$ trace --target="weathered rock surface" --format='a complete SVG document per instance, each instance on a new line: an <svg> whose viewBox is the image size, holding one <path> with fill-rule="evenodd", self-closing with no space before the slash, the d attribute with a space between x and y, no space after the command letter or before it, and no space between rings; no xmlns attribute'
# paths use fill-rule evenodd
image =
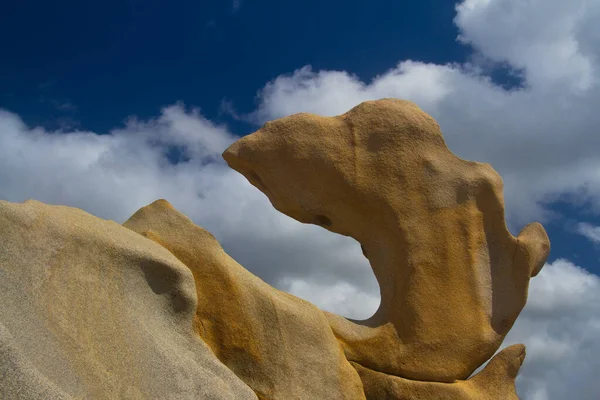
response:
<svg viewBox="0 0 600 400"><path fill-rule="evenodd" d="M192 272L165 248L114 222L100 219L76 208L47 205L33 200L17 204L0 201L0 399L249 399L257 399L253 391L219 360L192 328L197 306L196 290Z"/></svg>
<svg viewBox="0 0 600 400"><path fill-rule="evenodd" d="M228 256L210 233L199 227L164 200L159 200L135 213L123 226L94 217L78 209L29 201L19 205L0 201L0 276L0 372L0 398L107 398L324 399L365 399L362 384L357 372L347 360L323 313L310 303L275 289L250 273Z"/></svg>
<svg viewBox="0 0 600 400"><path fill-rule="evenodd" d="M501 351L487 364L483 370L473 377L465 381L456 381L452 383L443 383L411 380L386 374L368 369L359 364L353 363L363 381L365 392L368 400L421 400L425 399L432 400L519 400L513 384L525 356L525 350L523 345L513 345Z"/></svg>
<svg viewBox="0 0 600 400"><path fill-rule="evenodd" d="M224 364L253 389L260 399L365 399L360 378L355 370L346 359L343 351L332 332L324 314L312 304L289 294L275 289L249 272L224 252L221 246L211 234L174 209L165 201L157 201L135 213L124 226L149 238L167 249L191 270L194 276L198 300L197 315L197 332Z"/></svg>
<svg viewBox="0 0 600 400"><path fill-rule="evenodd" d="M505 225L501 177L488 165L462 160L448 150L437 122L412 103L392 98L362 103L345 114L335 117L322 117L310 114L297 114L268 123L258 131L235 142L222 154L225 160L267 196L277 210L301 222L317 224L333 232L353 237L360 243L380 285L381 305L373 317L365 321L352 321L327 313L334 332L344 347L348 359L369 369L414 380L449 382L467 377L494 354L525 304L529 279L540 271L549 253L549 239L540 223L530 224L515 238Z"/></svg>
<svg viewBox="0 0 600 400"><path fill-rule="evenodd" d="M489 165L461 160L448 151L436 122L411 102L388 99L360 104L342 116L327 118L303 113L277 120L233 144L223 155L228 164L266 194L276 209L302 222L316 224L359 241L381 287L381 307L371 319L356 322L318 309L308 302L272 288L228 256L213 236L161 199L141 209L122 225L95 217L79 209L30 201L17 204L0 201L0 399L152 399L439 399L494 400L517 399L513 383L525 356L524 345L515 345L502 350L476 376L466 379L495 353L526 302L529 278L538 273L548 256L549 241L541 224L529 224L515 239L505 227L501 179Z"/></svg>

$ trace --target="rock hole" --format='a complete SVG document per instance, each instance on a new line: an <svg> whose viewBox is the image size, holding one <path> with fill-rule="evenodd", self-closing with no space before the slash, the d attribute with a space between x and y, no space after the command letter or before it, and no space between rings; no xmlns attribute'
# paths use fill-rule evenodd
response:
<svg viewBox="0 0 600 400"><path fill-rule="evenodd" d="M332 223L331 219L330 219L324 215L316 215L315 218L318 224L322 226L331 226L332 224Z"/></svg>

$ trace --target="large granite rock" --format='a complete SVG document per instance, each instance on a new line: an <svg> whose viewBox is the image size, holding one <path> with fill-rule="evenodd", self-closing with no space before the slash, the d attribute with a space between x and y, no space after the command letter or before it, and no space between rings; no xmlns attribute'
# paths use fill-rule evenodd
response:
<svg viewBox="0 0 600 400"><path fill-rule="evenodd" d="M447 382L466 378L496 352L526 302L529 279L540 271L549 253L549 239L539 223L527 225L517 237L511 235L505 224L501 177L487 164L462 160L448 150L437 122L412 103L395 99L363 102L342 116L325 117L309 114L297 114L268 123L260 130L235 142L223 154L224 160L267 196L277 210L301 222L319 225L333 232L353 237L360 243L380 286L381 306L367 321L352 321L327 313L334 332L344 347L348 359L372 370L416 380Z"/></svg>
<svg viewBox="0 0 600 400"><path fill-rule="evenodd" d="M221 362L245 382L262 399L363 399L364 395L360 378L355 370L346 359L323 313L311 303L275 289L248 271L227 255L214 237L164 201L157 201L135 213L124 226L154 241L167 249L193 272L198 300L196 329L201 338L207 343Z"/></svg>
<svg viewBox="0 0 600 400"><path fill-rule="evenodd" d="M505 228L501 180L489 165L460 160L447 149L436 122L410 102L388 99L360 104L342 116L327 118L303 113L267 123L261 130L234 143L222 157L268 197L276 209L302 222L315 224L359 240L381 286L381 308L367 321L354 321L319 310L308 302L270 287L227 255L213 236L161 199L139 210L122 226L73 208L30 201L17 204L0 201L0 399L9 399L339 399L517 399L513 383L525 355L524 345L506 347L472 378L467 377L494 354L525 304L529 278L539 272L549 252L549 242L541 224L530 224L515 238Z"/></svg>
<svg viewBox="0 0 600 400"><path fill-rule="evenodd" d="M35 201L16 204L0 201L0 399L257 399L252 390L218 359L192 327L198 307L193 273L167 249L112 221L102 220L76 208L48 205Z"/></svg>

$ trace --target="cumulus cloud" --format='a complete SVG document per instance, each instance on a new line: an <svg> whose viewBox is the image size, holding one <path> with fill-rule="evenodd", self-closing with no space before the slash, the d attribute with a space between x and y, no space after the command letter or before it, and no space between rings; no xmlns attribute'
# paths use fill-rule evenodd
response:
<svg viewBox="0 0 600 400"><path fill-rule="evenodd" d="M437 119L441 126L450 149L463 158L491 163L504 177L507 208L511 229L517 230L531 219L545 221L553 215L545 205L559 198L575 193L600 212L600 159L597 155L600 139L596 129L600 124L600 86L598 80L600 45L599 2L569 2L532 0L527 2L470 0L459 4L455 21L460 29L459 40L473 47L475 56L469 63L441 65L405 60L366 83L347 71L313 71L309 65L274 79L259 92L257 109L247 116L259 122L298 112L311 112L323 115L338 115L362 101L386 97L397 97L412 100ZM524 86L508 90L494 83L485 74L490 64L507 66L516 71L522 71Z"/></svg>
<svg viewBox="0 0 600 400"><path fill-rule="evenodd" d="M560 259L545 266L541 273L531 281L528 303L502 346L518 343L527 343L527 356L516 384L522 399L540 400L575 398L583 400L597 400L600 390L596 377L596 371L600 370L600 343L597 339L600 335L600 277L594 275L566 260Z"/></svg>
<svg viewBox="0 0 600 400"><path fill-rule="evenodd" d="M51 204L62 204L77 207L103 218L123 222L138 209L160 198L166 198L178 209L215 235L229 253L251 271L270 283L284 289L305 290L304 283L292 283L299 279L311 279L326 285L341 285L339 290L346 295L352 287L356 291L367 289L377 294L377 284L357 244L352 239L332 234L316 226L301 224L276 211L264 195L248 183L245 178L227 167L220 155L225 148L237 138L223 126L215 125L194 109L188 110L182 104L166 107L158 118L143 121L132 117L123 129L115 129L105 136L83 131L50 132L43 129L27 127L17 115L4 111L0 112L0 199L17 202L31 198ZM376 306L348 309L348 314L366 317L375 311ZM181 162L174 164L168 158L173 148L182 153Z"/></svg>
<svg viewBox="0 0 600 400"><path fill-rule="evenodd" d="M506 62L514 68L524 68L526 81L534 88L550 84L557 85L570 90L584 92L597 83L597 49L588 46L597 39L599 10L598 3L593 1L579 0L564 2L556 0L546 1L524 1L519 4L509 1L466 0L458 5L455 22L461 29L459 40L472 46L486 57L499 62Z"/></svg>
<svg viewBox="0 0 600 400"><path fill-rule="evenodd" d="M201 172L216 168L209 163L219 159L221 150L236 139L223 128L215 125L197 115L197 111L185 112L182 106L177 105L165 108L159 118L143 122L133 119L128 122L126 128L115 130L109 135L97 135L91 132L80 131L64 132L48 132L41 128L29 128L15 115L4 111L0 114L0 198L14 202L32 198L51 203L61 203L81 207L102 217L123 220L138 208L154 198L182 193L183 197L195 195L199 185L210 186L219 175ZM172 166L167 159L167 151L173 147L183 149L195 162ZM192 165L198 169L192 171Z"/></svg>
<svg viewBox="0 0 600 400"><path fill-rule="evenodd" d="M600 136L596 133L600 122L600 87L598 83L600 60L600 2L579 0L571 2L531 0L523 2L504 0L466 0L457 5L455 22L460 30L459 40L473 49L472 56L467 63L442 65L405 60L366 83L348 71L315 71L309 65L275 78L258 93L258 108L245 117L259 123L297 112L311 112L322 115L339 115L362 101L388 97L411 99L439 121L450 149L463 158L491 163L504 177L508 225L514 233L533 220L546 222L554 216L549 204L557 200L566 200L588 205L590 211L600 212ZM559 260L547 266L532 282L529 304L506 343L524 342L529 346L528 357L518 382L519 391L524 399L561 399L573 396L584 399L597 399L600 395L600 387L592 374L599 368L600 346L597 342L600 313L598 290L599 278L565 260ZM351 297L332 305L332 300L311 292L298 281L288 289L334 311L343 310L345 304L352 304ZM521 85L508 89L495 83L485 74L492 69L501 67L522 79ZM577 230L593 241L598 237L597 228L583 224Z"/></svg>

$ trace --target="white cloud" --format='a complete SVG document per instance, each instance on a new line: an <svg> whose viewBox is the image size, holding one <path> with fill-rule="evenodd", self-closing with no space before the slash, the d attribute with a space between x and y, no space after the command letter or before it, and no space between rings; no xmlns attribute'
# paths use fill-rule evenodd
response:
<svg viewBox="0 0 600 400"><path fill-rule="evenodd" d="M346 282L336 282L328 284L323 284L317 280L295 279L285 278L279 283L280 289L301 298L308 299L314 304L323 310L336 313L340 315L351 316L355 319L366 319L375 313L380 304L380 300L378 292L374 290L370 291L364 291Z"/></svg>
<svg viewBox="0 0 600 400"><path fill-rule="evenodd" d="M592 90L587 98L581 98L558 92L548 97L548 87L536 92L535 88L510 92L491 84L487 78L476 75L474 67L440 66L409 61L400 63L396 68L376 78L369 85L344 72L328 71L313 72L308 68L300 69L291 75L279 77L267 85L260 94L260 104L253 116L263 121L302 111L328 115L340 114L362 101L384 97L398 97L413 100L437 119L441 126L449 146L457 155L468 159L489 162L504 176L508 210L515 223L526 224L525 216L543 220L547 213L537 202L565 193L572 192L585 188L593 198L600 196L600 160L595 149L600 148L600 137L595 133L600 121L594 105L600 104L599 93Z"/></svg>
<svg viewBox="0 0 600 400"><path fill-rule="evenodd" d="M367 83L346 71L314 71L308 66L274 79L259 92L257 109L248 116L260 122L298 112L311 112L323 115L338 115L362 101L386 97L397 97L413 100L439 121L450 149L463 158L491 163L504 177L507 213L513 233L532 220L547 221L552 215L546 203L562 198L588 204L592 211L600 212L600 136L596 133L600 122L600 88L598 84L600 61L600 1L484 0L467 0L457 6L456 22L460 30L460 41L475 48L470 62L463 65L438 65L406 60ZM519 391L523 399L600 398L600 386L594 376L600 357L600 305L599 277L560 259L547 267L532 282L529 303L506 342L522 342L528 344L528 356L518 382ZM503 64L524 79L523 86L507 90L492 83L484 72ZM296 294L307 296L334 311L339 311L351 302L352 295L332 306L330 298L297 289ZM579 227L589 237L595 237L596 230Z"/></svg>
<svg viewBox="0 0 600 400"><path fill-rule="evenodd" d="M600 212L600 158L597 154L600 143L597 128L600 124L600 86L598 82L600 47L600 1L577 1L573 2L533 0L518 2L506 0L484 1L471 0L458 4L456 22L460 29L462 41L473 45L477 55L471 63L440 65L411 61L402 61L394 68L376 77L370 82L363 82L351 73L340 71L314 71L308 66L274 79L259 92L257 109L249 116L260 122L297 112L311 112L323 115L339 115L362 101L386 97L398 97L412 100L439 121L450 149L463 158L491 163L504 176L507 207L511 228L515 231L531 219L544 221L551 215L541 203L572 193L577 193ZM507 63L514 68L523 70L525 87L507 90L495 85L482 73L493 63Z"/></svg>
<svg viewBox="0 0 600 400"><path fill-rule="evenodd" d="M527 343L527 355L517 382L520 395L524 399L557 399L576 398L580 400L593 400L598 398L600 387L596 378L596 371L600 370L600 324L600 277L592 274L566 260L557 260L553 263L546 265L538 276L531 281L528 304L505 340L504 346L516 343Z"/></svg>
<svg viewBox="0 0 600 400"><path fill-rule="evenodd" d="M160 198L165 198L200 225L212 232L231 255L240 260L244 266L270 283L277 284L284 278L289 280L310 277L324 284L343 282L353 287L377 289L377 284L357 244L352 239L332 234L316 226L303 225L275 211L266 197L247 182L245 178L227 167L219 154L236 139L225 127L216 125L207 120L196 110L186 111L181 104L163 109L159 118L143 121L131 118L125 128L113 130L109 135L97 135L92 132L48 132L43 129L27 127L18 116L4 111L0 112L0 199L17 202L31 198L52 204L63 204L78 207L100 217L123 222L138 209ZM166 151L172 146L183 146L189 161L173 165L167 160Z"/></svg>
<svg viewBox="0 0 600 400"><path fill-rule="evenodd" d="M577 232L586 237L591 241L597 244L600 244L600 226L594 226L590 224L586 223L579 223L577 226Z"/></svg>
<svg viewBox="0 0 600 400"><path fill-rule="evenodd" d="M519 2L504 0L497 1L467 0L457 6L457 15L455 21L461 30L460 40L472 46L487 57L496 61L505 62L516 68L526 68L525 75L529 84L535 87L550 84L584 91L597 82L595 61L597 49L586 49L585 44L591 33L585 31L585 26L598 32L598 2L583 0L572 0L567 2L558 0L530 0Z"/></svg>

